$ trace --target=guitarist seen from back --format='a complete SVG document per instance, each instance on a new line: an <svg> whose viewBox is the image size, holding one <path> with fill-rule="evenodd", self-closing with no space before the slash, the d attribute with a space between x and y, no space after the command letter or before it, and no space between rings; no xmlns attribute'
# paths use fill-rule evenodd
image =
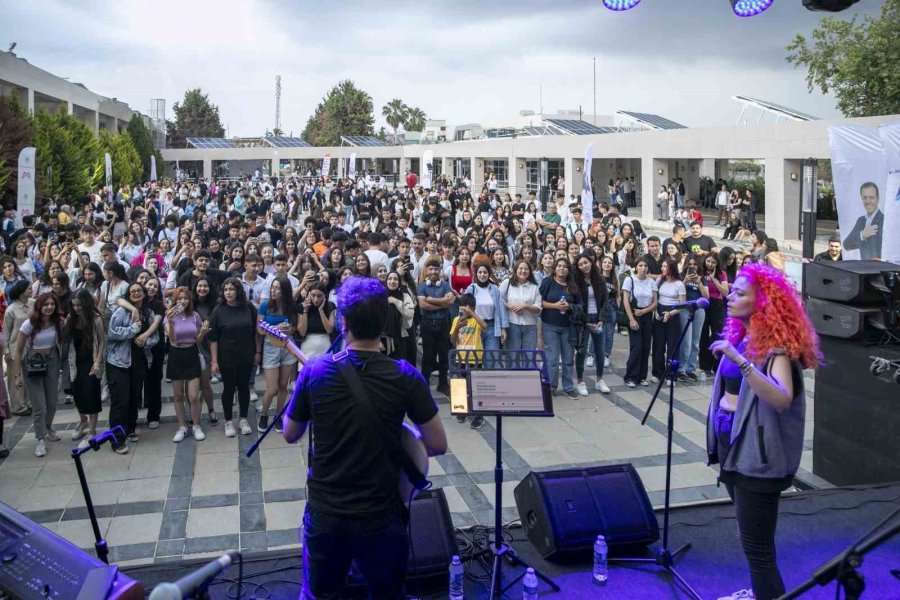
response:
<svg viewBox="0 0 900 600"><path fill-rule="evenodd" d="M353 558L364 574L371 599L404 599L404 588L408 562L407 510L398 490L400 467L389 449L399 447L404 416L417 425L428 456L445 454L448 441L435 403L423 375L406 361L391 359L380 352L380 341L388 312L388 293L378 280L366 277L349 277L339 289L337 303L347 352L313 358L302 369L283 421L283 438L289 443L296 443L311 425L308 458L308 496L303 525L304 579L302 599L338 599ZM351 377L362 383L353 392L348 375L349 366L359 377Z"/></svg>

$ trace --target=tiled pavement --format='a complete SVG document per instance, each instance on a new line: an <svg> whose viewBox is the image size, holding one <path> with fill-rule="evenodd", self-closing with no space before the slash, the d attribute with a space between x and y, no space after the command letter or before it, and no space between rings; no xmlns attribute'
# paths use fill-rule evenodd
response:
<svg viewBox="0 0 900 600"><path fill-rule="evenodd" d="M291 447L273 432L263 443L259 452L249 459L244 454L257 435L224 438L222 420L213 428L204 423L207 439L197 443L190 436L178 445L170 440L176 428L172 403L164 404L162 425L158 430L140 429L140 442L131 445L132 452L120 457L107 448L83 456L102 533L109 543L111 559L125 565L214 555L230 548L253 551L298 546L298 527L305 503L305 439ZM503 521L517 519L512 489L530 470L631 462L637 469L655 507L662 504L665 475L666 395L657 403L646 426L639 423L651 399L653 387L628 389L622 379L628 339L616 336L612 367L605 375L613 393L571 400L556 396L554 418L508 418L504 420L504 459ZM12 452L0 465L0 500L84 548L93 548L93 536L70 451L74 444L66 433L60 443L48 443L48 455L36 458L30 418L12 418L4 437ZM430 473L435 486L444 488L456 527L493 523L495 434L491 417L478 432L452 418L446 399L439 397L450 448L449 454L431 460ZM677 385L676 390L675 429L673 453L672 503L692 502L724 497L724 489L715 486L716 471L706 466L704 425L710 385ZM807 436L800 478L817 486L825 483L812 476L812 378L807 378ZM71 406L58 405L57 429L73 428L78 416Z"/></svg>

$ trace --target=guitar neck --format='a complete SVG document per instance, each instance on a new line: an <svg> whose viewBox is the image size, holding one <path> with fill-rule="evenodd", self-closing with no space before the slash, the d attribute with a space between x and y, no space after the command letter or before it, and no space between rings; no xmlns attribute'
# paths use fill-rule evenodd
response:
<svg viewBox="0 0 900 600"><path fill-rule="evenodd" d="M276 330L262 321L259 321L257 325L258 332L270 338L272 343L283 346L296 358L301 365L305 365L308 361L309 357L303 353L293 340L286 334Z"/></svg>

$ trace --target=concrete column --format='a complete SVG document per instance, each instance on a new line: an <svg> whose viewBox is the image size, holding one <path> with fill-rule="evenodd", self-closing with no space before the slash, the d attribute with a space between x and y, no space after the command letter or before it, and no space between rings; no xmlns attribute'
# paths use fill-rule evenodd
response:
<svg viewBox="0 0 900 600"><path fill-rule="evenodd" d="M202 173L202 177L207 178L212 178L213 176L212 163L212 159L205 158L203 161Z"/></svg>
<svg viewBox="0 0 900 600"><path fill-rule="evenodd" d="M484 179L484 159L479 157L471 157L471 178L473 192L480 192L485 180Z"/></svg>
<svg viewBox="0 0 900 600"><path fill-rule="evenodd" d="M99 111L94 111L94 121L93 130L96 136L99 134L99 126L100 122Z"/></svg>
<svg viewBox="0 0 900 600"><path fill-rule="evenodd" d="M722 178L727 180L729 176L729 161L726 159L715 159L715 167L718 172L718 177Z"/></svg>
<svg viewBox="0 0 900 600"><path fill-rule="evenodd" d="M584 165L584 158L575 158L573 161L574 168L572 173L571 180L572 193L576 196L582 195L583 189ZM567 176L567 182L569 179ZM582 201L582 207L583 205L583 199Z"/></svg>
<svg viewBox="0 0 900 600"><path fill-rule="evenodd" d="M576 173L575 168L575 163L576 159L572 157L564 157L564 172L565 182L564 191L566 204L568 203L571 195L576 194L575 189L577 189L573 184L574 181L580 173ZM555 200L557 191L550 189L550 201ZM581 162L583 163L583 158Z"/></svg>
<svg viewBox="0 0 900 600"><path fill-rule="evenodd" d="M452 159L448 157L442 157L439 159L441 162L441 174L453 178L454 176L453 169L454 167Z"/></svg>
<svg viewBox="0 0 900 600"><path fill-rule="evenodd" d="M787 160L779 159L766 159L765 166L765 230L768 236L772 237L779 241L789 241L798 242L800 238L800 187L802 175L802 160ZM796 181L791 178L791 173L796 174Z"/></svg>
<svg viewBox="0 0 900 600"><path fill-rule="evenodd" d="M715 173L716 159L701 159L699 162L699 177L707 177L711 179L715 180Z"/></svg>
<svg viewBox="0 0 900 600"><path fill-rule="evenodd" d="M31 88L27 88L26 93L26 105L28 110L31 115L34 115L35 111L34 90Z"/></svg>
<svg viewBox="0 0 900 600"><path fill-rule="evenodd" d="M509 175L508 192L514 197L515 193L523 193L523 190L516 189L520 187L524 188L525 181L524 160L510 155L507 160L508 162L508 171Z"/></svg>
<svg viewBox="0 0 900 600"><path fill-rule="evenodd" d="M74 106L72 102L68 101L65 102L66 106L67 114L69 115L73 115L74 113Z"/></svg>
<svg viewBox="0 0 900 600"><path fill-rule="evenodd" d="M657 191L662 185L666 185L670 179L669 168L669 162L667 159L645 158L641 160L642 171L641 180L641 196L643 200L641 208L641 221L647 223L652 222L656 220L655 202Z"/></svg>

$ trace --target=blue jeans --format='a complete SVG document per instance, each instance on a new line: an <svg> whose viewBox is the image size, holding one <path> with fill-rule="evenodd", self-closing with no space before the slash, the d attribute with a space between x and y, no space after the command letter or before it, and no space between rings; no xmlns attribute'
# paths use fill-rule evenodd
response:
<svg viewBox="0 0 900 600"><path fill-rule="evenodd" d="M681 349L681 366L679 373L695 373L698 367L700 343L700 338L705 320L705 309L696 309L694 316L694 320L691 327L686 331L684 340ZM689 317L689 311L681 311L681 326L684 327Z"/></svg>
<svg viewBox="0 0 900 600"><path fill-rule="evenodd" d="M606 325L603 332L604 340L604 345L603 349L606 358L610 357L613 346L616 331L618 327L617 322L618 304L614 298L610 298L607 305L607 311L605 315L605 321Z"/></svg>
<svg viewBox="0 0 900 600"><path fill-rule="evenodd" d="M494 320L486 321L487 326L481 335L482 339L482 346L485 351L495 351L493 352L485 352L484 363L485 368L495 368L499 366L499 362L498 358L501 345L499 336L495 335L494 330Z"/></svg>
<svg viewBox="0 0 900 600"><path fill-rule="evenodd" d="M351 206L347 206L344 209L345 211L346 224L351 224L353 221L353 207Z"/></svg>
<svg viewBox="0 0 900 600"><path fill-rule="evenodd" d="M511 350L533 350L537 349L537 325L519 325L510 323L507 338L506 349Z"/></svg>
<svg viewBox="0 0 900 600"><path fill-rule="evenodd" d="M562 360L562 382L564 391L574 393L575 389L572 370L574 361L574 349L571 342L570 328L567 326L563 327L552 325L542 322L542 331L545 353L548 365L551 389L555 390L558 386L560 373L560 360Z"/></svg>
<svg viewBox="0 0 900 600"><path fill-rule="evenodd" d="M595 333L586 328L581 332L582 338L581 342L578 347L575 364L576 376L579 381L583 381L585 363L586 359L589 354L593 356L596 370L596 375L598 380L603 379L605 352L604 354L605 334L605 330L608 325L604 325L604 330ZM599 315L588 315L588 323L597 324L600 320Z"/></svg>

